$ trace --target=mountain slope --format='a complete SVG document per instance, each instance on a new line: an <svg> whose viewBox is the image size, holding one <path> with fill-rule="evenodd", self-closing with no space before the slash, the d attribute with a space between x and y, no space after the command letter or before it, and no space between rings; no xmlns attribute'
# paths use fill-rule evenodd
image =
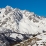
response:
<svg viewBox="0 0 46 46"><path fill-rule="evenodd" d="M42 30L46 31L46 18L39 16L38 16L32 12L26 11L27 10L22 10L15 8L9 7L11 6L7 6L4 8L0 8L0 27L12 30L13 31L20 32L20 33L33 34L40 32L44 31Z"/></svg>
<svg viewBox="0 0 46 46"><path fill-rule="evenodd" d="M39 44L39 42L41 42L42 43L44 41L46 42L46 37L45 37L46 36L46 18L45 17L42 17L35 14L34 12L30 12L26 10L21 10L16 8L13 8L9 6L6 6L5 8L0 8L0 34L1 36L0 37L4 39L3 37L7 37L5 38L6 39L8 38L8 40L5 41L5 40L4 41L6 42L7 41L10 39L10 40L17 41L15 39L17 39L17 40L24 40L26 39L29 38L29 35L27 35L27 34L30 34L30 39L31 37L33 38L32 34L33 35L38 38L43 40L42 42L40 41L37 42L37 44ZM17 32L17 33L12 33L12 32ZM1 41L0 42L3 41L3 40L0 39ZM0 43L0 45L4 45ZM7 43L10 43L11 41ZM2 33L4 33L4 35ZM37 35L38 33L39 35ZM12 39L12 38L14 38ZM5 43L3 42L3 43ZM40 33L41 33L41 34ZM44 33L45 33L45 34ZM25 34L26 34L26 35ZM3 36L2 36L3 35ZM36 36L35 36L36 35ZM41 44L40 44L41 45ZM34 46L35 46L35 45Z"/></svg>

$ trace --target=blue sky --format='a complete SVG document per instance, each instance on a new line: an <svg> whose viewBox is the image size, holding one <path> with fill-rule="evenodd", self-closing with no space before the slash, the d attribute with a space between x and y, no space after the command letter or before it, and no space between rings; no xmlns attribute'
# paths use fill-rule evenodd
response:
<svg viewBox="0 0 46 46"><path fill-rule="evenodd" d="M45 16L46 16L46 0L0 0L0 7L3 8L1 7L6 7L8 5L13 7L14 8L18 8L24 10L25 9L29 11L31 11L38 15Z"/></svg>

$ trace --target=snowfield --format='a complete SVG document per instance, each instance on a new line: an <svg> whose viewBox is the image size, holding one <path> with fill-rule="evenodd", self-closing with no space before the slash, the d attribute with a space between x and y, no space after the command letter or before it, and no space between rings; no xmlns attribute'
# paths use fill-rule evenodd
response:
<svg viewBox="0 0 46 46"><path fill-rule="evenodd" d="M13 32L22 33L21 34L19 34L13 33L5 35L8 36L9 38L9 36L16 39L16 37L17 37L22 40L25 38L21 35L22 34L33 34L31 35L36 34L41 33L35 37L42 39L40 38L42 38L44 42L46 39L46 34L45 37L43 33L46 32L46 18L44 17L39 16L34 13L35 12L30 12L26 10L22 10L15 8L9 7L11 6L7 6L4 8L0 8L0 33L9 32ZM27 35L27 36L28 36L29 35ZM30 37L31 37L31 36L30 35ZM38 41L37 40L37 42L38 42ZM39 46L40 46L40 45L39 44Z"/></svg>

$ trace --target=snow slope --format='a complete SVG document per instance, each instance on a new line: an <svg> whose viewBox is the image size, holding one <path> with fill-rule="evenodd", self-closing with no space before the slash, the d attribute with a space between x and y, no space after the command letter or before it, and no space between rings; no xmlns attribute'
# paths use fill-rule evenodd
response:
<svg viewBox="0 0 46 46"><path fill-rule="evenodd" d="M39 41L36 41L39 46L42 46L40 45L44 43L41 42L45 42L46 45L46 18L44 17L39 16L34 13L35 12L30 12L26 10L22 10L15 8L9 7L11 6L7 6L4 8L0 8L0 33L11 32L13 32L22 33L20 34L18 34L14 33L8 34L10 33L5 34L5 36L8 36L9 38L9 36L16 39L17 37L22 40L25 38L23 37L25 36L21 35L22 34L33 34L33 35L35 34L42 33L40 34L36 36L34 36L38 38L43 40ZM32 45L35 46L36 46L36 44ZM31 37L29 38L33 37L32 35ZM45 33L45 34L44 35L44 33ZM1 36L2 36L2 35L1 34ZM28 35L27 36L28 38ZM1 44L0 43L0 45L1 45ZM30 45L29 44L29 46L30 46Z"/></svg>
<svg viewBox="0 0 46 46"><path fill-rule="evenodd" d="M15 8L9 7L11 6L7 6L4 8L0 8L0 29L1 27L0 32L2 30L3 32L3 28L8 29L12 31L17 32L24 34L32 34L43 33L41 32L46 31L46 18L36 15L34 12L30 12L26 10L22 10Z"/></svg>

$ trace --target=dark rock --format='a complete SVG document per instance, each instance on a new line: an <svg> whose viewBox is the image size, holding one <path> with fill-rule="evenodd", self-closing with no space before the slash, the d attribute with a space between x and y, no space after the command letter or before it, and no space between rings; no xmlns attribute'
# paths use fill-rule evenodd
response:
<svg viewBox="0 0 46 46"><path fill-rule="evenodd" d="M5 37L1 34L0 35L0 46L10 46L9 42L7 41Z"/></svg>

